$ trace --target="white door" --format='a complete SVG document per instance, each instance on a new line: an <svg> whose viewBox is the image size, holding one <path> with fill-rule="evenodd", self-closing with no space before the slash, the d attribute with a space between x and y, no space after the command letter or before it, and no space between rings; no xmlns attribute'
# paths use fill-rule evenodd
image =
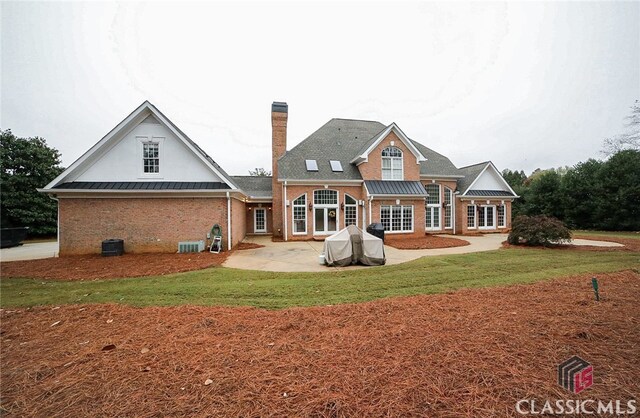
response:
<svg viewBox="0 0 640 418"><path fill-rule="evenodd" d="M441 230L440 221L440 206L426 206L426 230Z"/></svg>
<svg viewBox="0 0 640 418"><path fill-rule="evenodd" d="M337 213L338 215L338 206L324 207L320 207L316 206L314 209L314 233L320 235L327 234L331 234L337 232L338 222Z"/></svg>
<svg viewBox="0 0 640 418"><path fill-rule="evenodd" d="M479 229L496 229L495 218L495 214L496 206L480 206L478 214L478 225Z"/></svg>
<svg viewBox="0 0 640 418"><path fill-rule="evenodd" d="M266 220L266 208L256 208L254 212L254 232L259 233L266 233L267 229Z"/></svg>

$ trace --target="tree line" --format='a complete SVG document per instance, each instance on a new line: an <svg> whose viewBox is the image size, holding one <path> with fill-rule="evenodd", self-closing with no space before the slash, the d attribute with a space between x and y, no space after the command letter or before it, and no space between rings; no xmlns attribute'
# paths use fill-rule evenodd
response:
<svg viewBox="0 0 640 418"><path fill-rule="evenodd" d="M592 159L579 163L573 167L543 170L538 169L528 176L522 171L503 170L503 177L520 197L514 201L512 209L513 218L519 215L533 216L538 215L552 216L566 223L572 229L629 230L636 231L640 230L640 151L635 149L625 149L616 153L604 161Z"/></svg>

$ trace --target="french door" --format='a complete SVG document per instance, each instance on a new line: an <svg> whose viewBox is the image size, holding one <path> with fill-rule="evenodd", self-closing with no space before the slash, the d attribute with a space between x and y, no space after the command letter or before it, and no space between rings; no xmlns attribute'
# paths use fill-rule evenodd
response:
<svg viewBox="0 0 640 418"><path fill-rule="evenodd" d="M440 221L440 206L426 206L426 230L441 230Z"/></svg>
<svg viewBox="0 0 640 418"><path fill-rule="evenodd" d="M324 207L319 207L315 206L314 209L314 233L319 234L329 234L337 232L338 222L337 216L338 212L338 206Z"/></svg>
<svg viewBox="0 0 640 418"><path fill-rule="evenodd" d="M266 216L266 208L255 208L254 215L254 232L259 233L267 233Z"/></svg>

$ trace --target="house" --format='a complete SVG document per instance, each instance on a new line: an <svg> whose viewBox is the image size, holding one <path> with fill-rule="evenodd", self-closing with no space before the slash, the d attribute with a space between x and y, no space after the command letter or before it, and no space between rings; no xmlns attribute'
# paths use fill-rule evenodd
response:
<svg viewBox="0 0 640 418"><path fill-rule="evenodd" d="M102 239L123 238L126 252L175 251L179 241L205 240L214 223L222 227L225 248L232 248L248 234L272 234L285 240L321 239L351 224L364 228L370 223L381 222L389 235L420 236L429 233L469 234L508 231L511 221L511 203L517 197L491 161L458 168L446 157L410 138L394 123L387 125L372 120L332 119L292 149L287 151L288 105L277 101L272 104L272 177L230 176L192 140L149 102L145 102L41 191L58 200L58 215L60 254L99 253Z"/></svg>

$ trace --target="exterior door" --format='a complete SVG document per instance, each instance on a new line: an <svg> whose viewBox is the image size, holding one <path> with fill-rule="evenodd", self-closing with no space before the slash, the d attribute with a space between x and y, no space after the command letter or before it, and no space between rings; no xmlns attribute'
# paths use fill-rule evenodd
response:
<svg viewBox="0 0 640 418"><path fill-rule="evenodd" d="M495 218L495 212L496 206L480 206L478 213L478 225L479 229L496 229Z"/></svg>
<svg viewBox="0 0 640 418"><path fill-rule="evenodd" d="M334 207L314 207L314 230L316 234L329 234L337 232L337 228L338 224L337 220L338 206Z"/></svg>
<svg viewBox="0 0 640 418"><path fill-rule="evenodd" d="M266 216L266 208L255 208L254 215L254 232L259 233L267 233Z"/></svg>
<svg viewBox="0 0 640 418"><path fill-rule="evenodd" d="M440 206L426 206L426 230L441 230L440 221Z"/></svg>

